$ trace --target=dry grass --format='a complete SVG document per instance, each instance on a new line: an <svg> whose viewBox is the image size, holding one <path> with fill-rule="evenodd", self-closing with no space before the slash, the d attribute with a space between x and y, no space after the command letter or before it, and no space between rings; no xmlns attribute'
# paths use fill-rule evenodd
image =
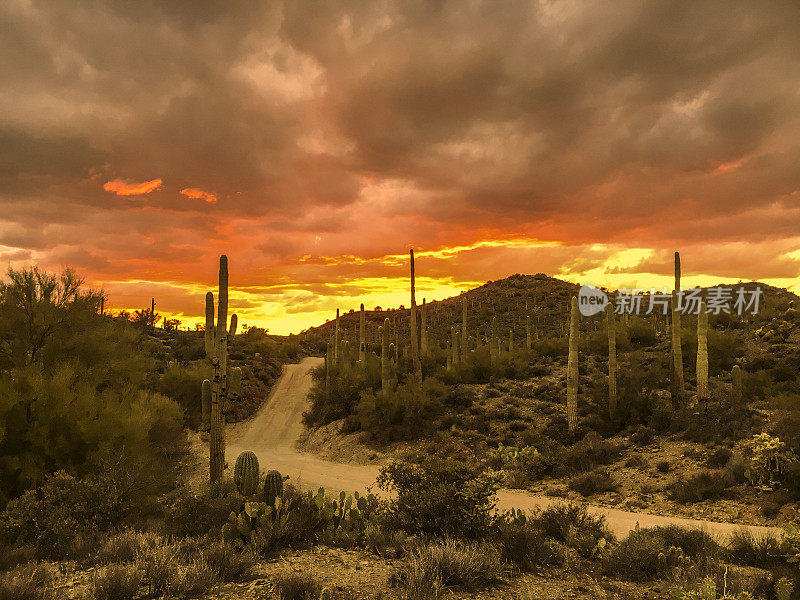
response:
<svg viewBox="0 0 800 600"><path fill-rule="evenodd" d="M50 600L55 598L51 586L53 578L52 570L47 565L40 563L28 563L8 572L0 575L0 600Z"/></svg>
<svg viewBox="0 0 800 600"><path fill-rule="evenodd" d="M405 582L411 597L422 598L437 594L443 587L456 585L472 589L494 582L503 574L504 568L500 553L496 547L486 543L467 543L451 539L419 547L410 554L404 575Z"/></svg>

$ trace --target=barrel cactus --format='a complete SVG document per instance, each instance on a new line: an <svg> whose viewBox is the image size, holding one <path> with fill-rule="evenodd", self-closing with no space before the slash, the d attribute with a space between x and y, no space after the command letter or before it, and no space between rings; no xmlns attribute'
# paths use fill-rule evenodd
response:
<svg viewBox="0 0 800 600"><path fill-rule="evenodd" d="M257 456L252 451L245 451L240 454L236 461L234 471L234 482L240 493L244 496L252 496L257 492L259 480L259 465Z"/></svg>
<svg viewBox="0 0 800 600"><path fill-rule="evenodd" d="M268 506L274 506L276 499L283 497L283 479L280 472L275 470L271 470L267 472L264 484L264 495L265 501Z"/></svg>

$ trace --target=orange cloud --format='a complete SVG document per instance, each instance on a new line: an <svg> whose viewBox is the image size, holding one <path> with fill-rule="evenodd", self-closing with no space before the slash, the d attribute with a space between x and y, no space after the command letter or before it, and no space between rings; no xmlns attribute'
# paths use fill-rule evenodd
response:
<svg viewBox="0 0 800 600"><path fill-rule="evenodd" d="M125 181L121 179L115 179L104 184L104 189L115 194L120 196L139 195L147 194L159 188L163 182L161 178L156 179L139 183Z"/></svg>
<svg viewBox="0 0 800 600"><path fill-rule="evenodd" d="M198 188L184 188L179 192L183 195L189 198L194 199L204 199L208 203L214 203L217 201L217 197L213 194L205 191Z"/></svg>

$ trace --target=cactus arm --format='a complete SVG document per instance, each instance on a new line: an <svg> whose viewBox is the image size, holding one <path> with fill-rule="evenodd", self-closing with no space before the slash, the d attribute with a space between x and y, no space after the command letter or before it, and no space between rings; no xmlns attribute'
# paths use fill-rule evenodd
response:
<svg viewBox="0 0 800 600"><path fill-rule="evenodd" d="M238 324L238 319L236 314L232 314L230 320L230 325L228 333L229 339L235 336Z"/></svg>

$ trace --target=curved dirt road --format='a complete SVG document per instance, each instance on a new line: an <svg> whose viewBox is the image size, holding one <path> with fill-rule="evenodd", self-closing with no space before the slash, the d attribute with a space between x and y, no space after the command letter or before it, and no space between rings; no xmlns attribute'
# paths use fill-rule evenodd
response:
<svg viewBox="0 0 800 600"><path fill-rule="evenodd" d="M308 405L307 395L312 383L311 370L322 363L322 359L308 357L298 364L286 365L268 400L250 421L230 426L226 453L230 462L242 451L250 450L256 453L262 469L276 469L291 476L294 483L305 489L315 489L322 486L333 491L362 491L374 485L378 472L378 467L331 462L296 450L295 443L302 431L302 414ZM588 506L590 513L605 516L608 526L617 536L622 537L637 526L648 527L676 524L681 526L703 528L720 538L726 538L743 525L628 512L616 509ZM521 491L502 489L498 495L498 508L503 509L524 509L542 508L559 503L559 499L535 495ZM755 534L780 534L780 529L756 526L747 526Z"/></svg>

